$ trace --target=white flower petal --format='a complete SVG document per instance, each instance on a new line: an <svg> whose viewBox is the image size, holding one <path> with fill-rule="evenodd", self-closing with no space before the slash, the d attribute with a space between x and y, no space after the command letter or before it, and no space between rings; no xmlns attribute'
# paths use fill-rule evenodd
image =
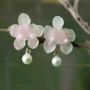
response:
<svg viewBox="0 0 90 90"><path fill-rule="evenodd" d="M62 45L61 44L60 49L62 53L67 55L70 54L73 49L73 45L70 43L66 44Z"/></svg>
<svg viewBox="0 0 90 90"><path fill-rule="evenodd" d="M14 48L17 50L22 50L20 49L24 48L25 44L25 40L17 40L17 38L14 42Z"/></svg>
<svg viewBox="0 0 90 90"><path fill-rule="evenodd" d="M30 24L31 28L33 28L37 25L33 23L32 23Z"/></svg>
<svg viewBox="0 0 90 90"><path fill-rule="evenodd" d="M51 32L52 34L53 28L51 26L47 25L46 27L45 25L44 32L44 37L45 39L49 39L50 37Z"/></svg>
<svg viewBox="0 0 90 90"><path fill-rule="evenodd" d="M43 35L43 33L44 29L42 25L30 24L31 28L35 30L36 36L39 37Z"/></svg>
<svg viewBox="0 0 90 90"><path fill-rule="evenodd" d="M74 31L72 29L68 29L64 28L63 30L64 30L70 42L75 40L76 36Z"/></svg>
<svg viewBox="0 0 90 90"><path fill-rule="evenodd" d="M46 53L50 53L54 51L56 47L56 44L53 42L51 42L47 40L46 39L43 46Z"/></svg>
<svg viewBox="0 0 90 90"><path fill-rule="evenodd" d="M34 49L38 47L39 41L37 38L30 38L28 41L28 46L32 49Z"/></svg>
<svg viewBox="0 0 90 90"><path fill-rule="evenodd" d="M31 21L30 17L26 14L25 13L21 13L18 18L18 23L21 25L25 25L23 26L29 25Z"/></svg>
<svg viewBox="0 0 90 90"><path fill-rule="evenodd" d="M18 30L18 25L16 24L14 24L9 27L10 31L10 35L13 37L16 37L16 34Z"/></svg>
<svg viewBox="0 0 90 90"><path fill-rule="evenodd" d="M59 16L55 16L52 21L53 27L58 30L61 30L62 26L63 28L64 22L63 18Z"/></svg>
<svg viewBox="0 0 90 90"><path fill-rule="evenodd" d="M38 37L39 37L43 35L43 30L44 30L43 26L39 25L38 24L36 30L35 28L36 34Z"/></svg>
<svg viewBox="0 0 90 90"><path fill-rule="evenodd" d="M55 39L56 44L60 45L68 43L69 41L66 34L62 29L61 31L57 30L59 31L55 30L54 29Z"/></svg>

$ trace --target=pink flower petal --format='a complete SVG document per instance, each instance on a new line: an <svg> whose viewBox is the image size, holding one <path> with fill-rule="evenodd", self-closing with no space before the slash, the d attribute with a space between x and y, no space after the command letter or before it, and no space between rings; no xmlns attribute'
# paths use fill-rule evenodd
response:
<svg viewBox="0 0 90 90"><path fill-rule="evenodd" d="M22 40L23 38L24 40L22 29L20 25L18 25L18 29L16 31L15 35L16 39Z"/></svg>
<svg viewBox="0 0 90 90"><path fill-rule="evenodd" d="M26 26L30 24L31 20L29 16L25 13L21 13L18 18L18 22L21 26L22 25Z"/></svg>
<svg viewBox="0 0 90 90"><path fill-rule="evenodd" d="M46 27L45 25L44 34L44 38L50 40L48 39L54 38L54 31L53 33L54 30L51 26L47 25Z"/></svg>
<svg viewBox="0 0 90 90"><path fill-rule="evenodd" d="M44 46L43 46L46 53L50 53L54 51L56 47L56 44L53 42L51 42L47 40L44 42Z"/></svg>
<svg viewBox="0 0 90 90"><path fill-rule="evenodd" d="M22 50L20 49L24 48L25 44L25 40L17 40L17 38L14 42L14 48L17 50Z"/></svg>
<svg viewBox="0 0 90 90"><path fill-rule="evenodd" d="M70 42L74 41L76 37L75 32L71 29L63 28L63 29L65 32Z"/></svg>
<svg viewBox="0 0 90 90"><path fill-rule="evenodd" d="M35 33L37 37L39 37L43 35L43 26L42 25L30 24L31 27Z"/></svg>
<svg viewBox="0 0 90 90"><path fill-rule="evenodd" d="M60 44L60 45L68 43L69 41L67 37L67 36L64 31L58 31L54 30L55 38L55 40L56 44Z"/></svg>
<svg viewBox="0 0 90 90"><path fill-rule="evenodd" d="M38 47L39 41L37 38L29 38L28 41L28 46L32 49L34 49Z"/></svg>
<svg viewBox="0 0 90 90"><path fill-rule="evenodd" d="M13 37L16 37L18 29L18 25L16 24L14 24L9 27L10 31L10 35Z"/></svg>
<svg viewBox="0 0 90 90"><path fill-rule="evenodd" d="M61 44L60 49L62 53L67 55L70 54L73 49L73 45L71 43L67 43L67 44L62 45Z"/></svg>
<svg viewBox="0 0 90 90"><path fill-rule="evenodd" d="M31 33L31 28L29 26L25 26L19 25L18 35L21 35L23 39L28 40L29 37L32 32Z"/></svg>
<svg viewBox="0 0 90 90"><path fill-rule="evenodd" d="M37 37L39 37L43 35L43 26L39 25L37 25L35 30Z"/></svg>

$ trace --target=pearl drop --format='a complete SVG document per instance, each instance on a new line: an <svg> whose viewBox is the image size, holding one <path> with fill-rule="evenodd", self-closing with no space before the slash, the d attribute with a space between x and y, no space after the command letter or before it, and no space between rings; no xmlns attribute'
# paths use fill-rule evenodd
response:
<svg viewBox="0 0 90 90"><path fill-rule="evenodd" d="M56 67L60 66L61 64L61 58L58 56L54 56L52 59L52 65Z"/></svg>
<svg viewBox="0 0 90 90"><path fill-rule="evenodd" d="M22 57L22 62L25 64L30 64L32 61L32 57L29 53L25 53Z"/></svg>

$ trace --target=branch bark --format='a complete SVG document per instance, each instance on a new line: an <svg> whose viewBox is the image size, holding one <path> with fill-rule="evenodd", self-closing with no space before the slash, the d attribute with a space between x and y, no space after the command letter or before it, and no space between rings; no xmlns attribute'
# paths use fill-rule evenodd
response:
<svg viewBox="0 0 90 90"><path fill-rule="evenodd" d="M77 13L78 9L79 0L75 0L73 8L75 12L76 11Z"/></svg>
<svg viewBox="0 0 90 90"><path fill-rule="evenodd" d="M82 29L83 30L88 34L90 35L90 27L87 22L85 22L79 14L78 12L78 8L79 0L75 0L74 5L73 7L68 0L58 0L60 3L61 4L65 7L68 12L69 10L69 12L74 19L79 25Z"/></svg>
<svg viewBox="0 0 90 90"><path fill-rule="evenodd" d="M71 15L75 20L81 27L86 33L90 34L90 27L81 17L78 12L78 8L79 0L75 0L74 5L74 6L71 5L69 0L59 0L60 3L65 7L68 12L69 10L69 12ZM88 41L86 41L83 43L74 42L72 43L74 47L80 48L84 48L86 50L90 52L90 41L86 40ZM2 28L1 30L0 28L0 32L8 32L9 34L9 28L7 29ZM42 43L46 40L42 37L40 38L38 38L40 42L41 43Z"/></svg>
<svg viewBox="0 0 90 90"><path fill-rule="evenodd" d="M9 29L6 29L2 28L1 27L0 32L8 32L9 34Z"/></svg>
<svg viewBox="0 0 90 90"><path fill-rule="evenodd" d="M84 43L72 42L73 46L77 48L82 48L89 52L90 52L90 41L85 41ZM44 43L45 39L42 37L40 38L38 38L40 42L40 43Z"/></svg>
<svg viewBox="0 0 90 90"><path fill-rule="evenodd" d="M88 51L89 53L90 51L90 41L85 41L84 43L72 42L73 46L78 48L82 48ZM41 38L38 38L40 43L44 43L45 40L44 37L39 37ZM6 29L2 28L1 30L0 28L0 32L5 32L9 33L9 29Z"/></svg>

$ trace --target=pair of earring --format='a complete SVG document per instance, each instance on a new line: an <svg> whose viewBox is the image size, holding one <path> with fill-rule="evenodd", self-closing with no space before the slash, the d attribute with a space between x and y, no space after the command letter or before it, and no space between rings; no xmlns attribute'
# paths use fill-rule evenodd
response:
<svg viewBox="0 0 90 90"><path fill-rule="evenodd" d="M63 28L64 22L63 18L59 16L55 16L52 21L52 26L46 25L44 28L42 25L38 25L33 23L31 23L31 20L29 16L25 13L21 13L18 18L18 24L14 24L9 27L10 35L15 38L14 43L14 47L16 50L20 50L25 47L26 44L28 44L28 46L30 49L34 49L38 47L40 40L40 38L44 38L43 46L46 53L48 53L48 54L55 51L56 50L59 50L64 54L66 54L66 55L70 54L73 49L73 46L71 42L73 42L74 41L76 36L73 30L71 29ZM22 60L24 64L30 64L32 61L31 51L28 49L26 49L26 51L24 55L22 56ZM52 64L56 67L58 67L61 63L61 59L57 52L57 51L55 52L57 53L55 53L53 58L52 59ZM55 49L59 46L60 49Z"/></svg>

